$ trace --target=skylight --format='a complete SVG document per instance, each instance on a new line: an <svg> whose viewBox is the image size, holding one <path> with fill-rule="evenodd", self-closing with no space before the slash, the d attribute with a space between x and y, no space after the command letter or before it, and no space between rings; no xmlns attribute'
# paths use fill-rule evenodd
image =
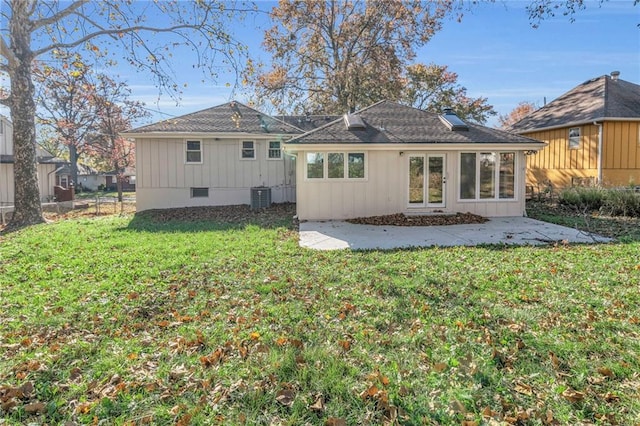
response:
<svg viewBox="0 0 640 426"><path fill-rule="evenodd" d="M451 108L445 108L442 115L440 115L440 118L448 128L452 131L468 131L469 129L468 125L455 114Z"/></svg>
<svg viewBox="0 0 640 426"><path fill-rule="evenodd" d="M345 114L344 116L344 120L347 127L347 130L364 130L366 127L364 122L360 116L359 115L351 114Z"/></svg>

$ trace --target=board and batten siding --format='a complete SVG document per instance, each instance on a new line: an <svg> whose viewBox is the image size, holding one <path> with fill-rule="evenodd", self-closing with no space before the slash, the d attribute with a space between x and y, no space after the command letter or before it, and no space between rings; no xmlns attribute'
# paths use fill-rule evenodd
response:
<svg viewBox="0 0 640 426"><path fill-rule="evenodd" d="M54 173L56 166L55 164L38 164L37 168L40 199L44 203L52 200L54 193L53 188L55 184L55 177ZM5 206L9 205L13 205L15 193L13 164L8 163L0 164L0 204Z"/></svg>
<svg viewBox="0 0 640 426"><path fill-rule="evenodd" d="M402 213L409 214L426 214L468 212L488 217L513 216L523 216L525 209L525 157L523 152L516 150L515 200L475 200L471 201L459 200L459 151L442 151L428 150L404 151L384 150L364 151L355 149L347 152L365 152L366 160L366 176L365 180L329 179L318 180L306 178L304 164L307 152L337 152L313 150L297 152L298 163L296 192L297 204L297 215L300 220L340 220ZM409 156L423 154L445 154L446 161L445 207L409 207L409 172Z"/></svg>
<svg viewBox="0 0 640 426"><path fill-rule="evenodd" d="M528 133L522 135L547 142L549 144L536 154L527 157L527 180L530 185L541 187L546 186L550 181L554 188L570 187L578 179L585 179L598 182L598 164L599 126L592 124L582 125ZM606 186L625 186L633 183L640 184L640 122L604 121L602 131L603 138L602 145L603 150L602 165L602 184ZM570 127L579 127L581 131L580 147L574 149L569 148L569 131Z"/></svg>
<svg viewBox="0 0 640 426"><path fill-rule="evenodd" d="M227 205L250 204L250 188L260 186L271 187L273 203L294 201L295 189L295 164L291 158L286 156L279 160L267 159L268 140L247 137L236 139L192 138L202 141L202 162L198 164L187 164L185 160L185 138L136 138L136 185L137 211L152 209L215 205ZM242 140L255 140L256 160L240 159L240 144ZM191 188L209 188L209 197L191 198Z"/></svg>

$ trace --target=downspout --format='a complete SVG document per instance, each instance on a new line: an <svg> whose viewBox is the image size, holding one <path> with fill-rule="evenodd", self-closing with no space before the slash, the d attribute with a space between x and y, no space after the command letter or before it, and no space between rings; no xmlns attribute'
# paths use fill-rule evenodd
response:
<svg viewBox="0 0 640 426"><path fill-rule="evenodd" d="M602 151L603 149L603 123L593 122L593 124L599 128L598 135L598 146L597 169L597 181L598 185L602 184L603 173L602 169L603 155Z"/></svg>

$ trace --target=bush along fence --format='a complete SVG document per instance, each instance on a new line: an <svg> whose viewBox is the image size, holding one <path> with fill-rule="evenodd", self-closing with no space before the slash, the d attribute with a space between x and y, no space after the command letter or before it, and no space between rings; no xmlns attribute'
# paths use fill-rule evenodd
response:
<svg viewBox="0 0 640 426"><path fill-rule="evenodd" d="M563 205L568 206L586 212L590 212L597 211L602 214L611 216L640 217L640 188L636 187L609 189L598 187L575 187L561 191L558 195L558 202Z"/></svg>

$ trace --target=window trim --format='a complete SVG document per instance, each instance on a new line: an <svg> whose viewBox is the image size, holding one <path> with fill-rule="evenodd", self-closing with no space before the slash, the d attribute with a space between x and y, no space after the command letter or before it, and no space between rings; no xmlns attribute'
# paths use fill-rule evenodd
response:
<svg viewBox="0 0 640 426"><path fill-rule="evenodd" d="M243 161L255 161L257 158L257 144L255 140L243 139L242 141L241 139L239 146L239 150L240 160ZM244 157L244 150L245 152L244 143L247 142L251 142L252 146L251 150L253 151L253 156L251 157Z"/></svg>
<svg viewBox="0 0 640 426"><path fill-rule="evenodd" d="M278 140L269 140L267 142L266 159L272 161L274 161L281 160L283 157L282 142ZM270 157L271 151L275 151L276 150L271 148L271 143L277 143L279 144L279 148L277 149L279 153L279 157Z"/></svg>
<svg viewBox="0 0 640 426"><path fill-rule="evenodd" d="M517 173L519 161L518 151L483 151L460 151L458 154L458 177L457 202L511 202L519 200L518 181L518 173ZM493 174L493 186L494 196L491 198L480 198L481 191L480 184L480 175L481 171L480 158L481 154L493 154L496 158ZM475 198L461 198L462 182L462 154L475 154L475 173L474 180L475 186L474 188ZM509 198L500 198L500 188L501 158L502 154L513 154L513 166L514 170L513 179L513 197Z"/></svg>
<svg viewBox="0 0 640 426"><path fill-rule="evenodd" d="M581 127L571 127L568 131L568 149L571 150L579 149L582 142L582 134ZM577 135L572 135L572 131L575 131L573 130L577 130ZM577 137L577 142L576 140Z"/></svg>
<svg viewBox="0 0 640 426"><path fill-rule="evenodd" d="M190 198L209 198L209 188L207 187L190 187ZM195 192L198 191L203 191L201 190L206 190L206 195L195 195Z"/></svg>
<svg viewBox="0 0 640 426"><path fill-rule="evenodd" d="M203 162L203 143L202 139L185 139L184 142L184 156L185 164L202 164ZM190 152L199 152L200 156L200 160L198 161L189 161L188 158L188 153ZM199 150L189 150L188 147L189 142L198 142L199 144Z"/></svg>
<svg viewBox="0 0 640 426"><path fill-rule="evenodd" d="M332 182L349 181L351 182L364 181L368 180L368 155L367 151L353 151L336 150L332 151L305 151L304 156L304 179L310 181L321 181ZM323 162L323 176L319 178L310 178L308 175L308 166L307 155L310 154L322 154ZM353 154L362 154L364 158L363 171L364 177L350 178L349 175L349 157ZM343 177L339 178L335 178L329 177L329 156L332 154L341 154L343 163Z"/></svg>

